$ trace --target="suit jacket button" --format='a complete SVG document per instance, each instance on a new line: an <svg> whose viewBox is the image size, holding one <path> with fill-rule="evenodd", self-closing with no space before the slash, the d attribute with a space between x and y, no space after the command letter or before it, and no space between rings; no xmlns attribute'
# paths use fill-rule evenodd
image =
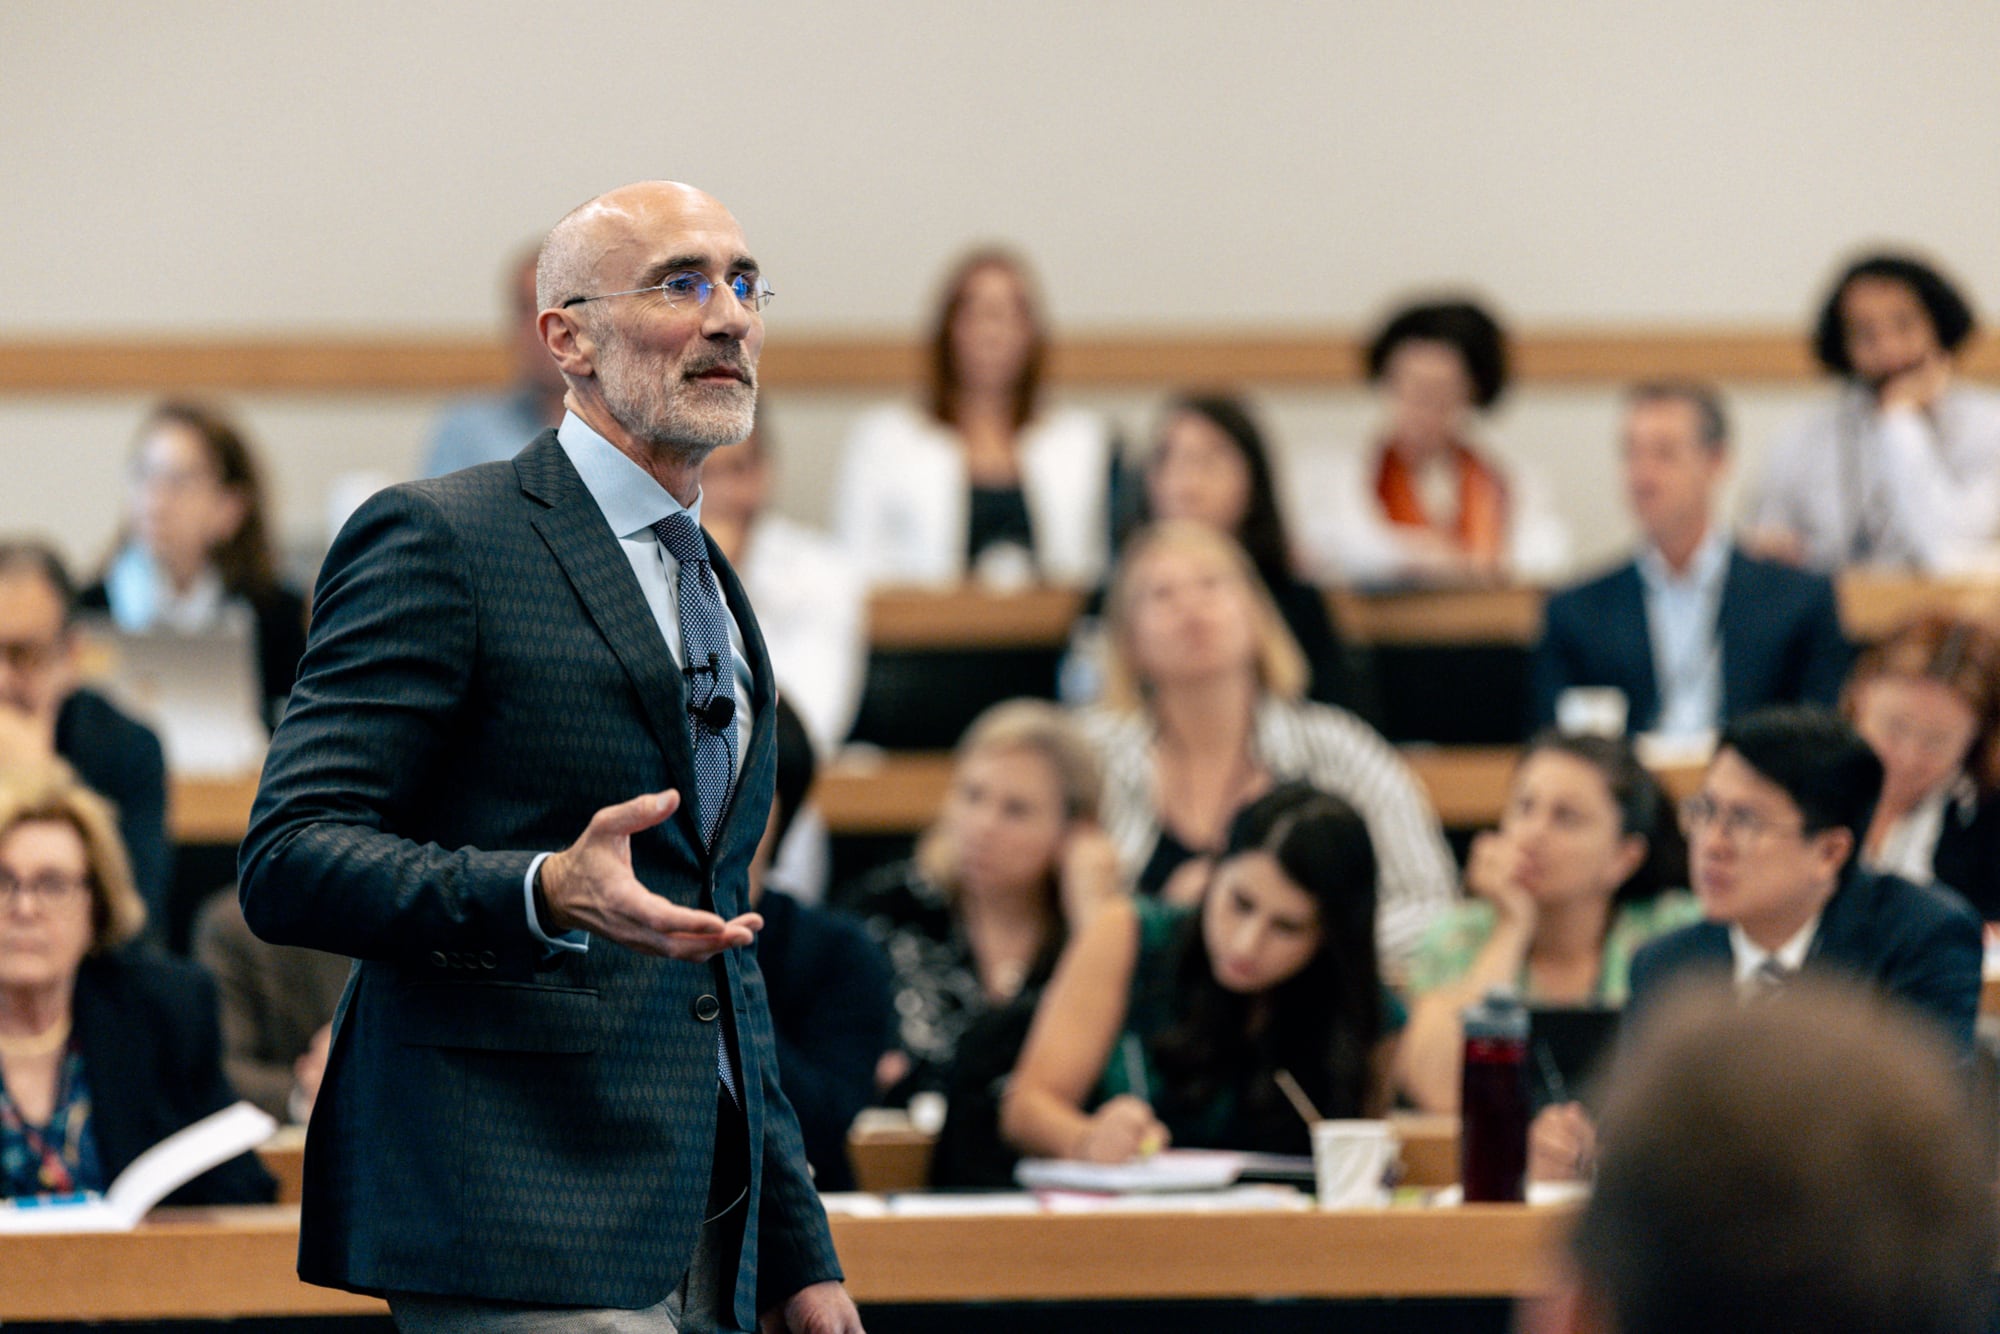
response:
<svg viewBox="0 0 2000 1334"><path fill-rule="evenodd" d="M445 954L440 951L433 951L430 955L430 962L433 967L442 968L448 967L449 963Z"/></svg>
<svg viewBox="0 0 2000 1334"><path fill-rule="evenodd" d="M478 958L480 968L487 970L497 969L497 956L492 950L481 951Z"/></svg>
<svg viewBox="0 0 2000 1334"><path fill-rule="evenodd" d="M721 1006L717 997L709 994L703 994L693 1002L692 1009L695 1018L703 1023L712 1022L719 1016Z"/></svg>

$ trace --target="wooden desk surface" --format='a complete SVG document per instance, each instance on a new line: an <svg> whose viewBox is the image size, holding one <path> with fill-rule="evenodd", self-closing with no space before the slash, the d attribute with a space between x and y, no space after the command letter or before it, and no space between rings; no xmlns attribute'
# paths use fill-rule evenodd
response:
<svg viewBox="0 0 2000 1334"><path fill-rule="evenodd" d="M994 594L982 590L884 589L872 595L870 610L871 646L899 650L1060 647L1083 600L1073 589L1036 588L1013 594ZM1437 588L1382 591L1328 590L1327 604L1343 635L1357 645L1534 645L1540 634L1546 590L1529 585L1488 588ZM1918 609L1937 608L2000 622L2000 575L1969 575L1935 578L1853 569L1836 578L1841 617L1850 637L1861 643L1878 640Z"/></svg>
<svg viewBox="0 0 2000 1334"><path fill-rule="evenodd" d="M950 755L939 752L905 752L836 761L823 769L813 793L830 831L837 835L910 835L927 828L942 803L951 767ZM1448 828L1471 828L1489 826L1499 819L1518 748L1410 746L1402 750ZM232 843L242 839L255 791L255 775L232 780L174 779L170 802L171 830L176 841L186 843ZM1699 781L1699 769L1662 770L1668 789L1679 797Z"/></svg>
<svg viewBox="0 0 2000 1334"><path fill-rule="evenodd" d="M957 1217L832 1218L834 1239L856 1300L863 1303L1254 1298L1508 1297L1541 1291L1548 1279L1547 1258L1571 1215L1567 1209L1517 1206L1343 1212L1114 1214ZM371 1298L305 1285L296 1278L297 1209L273 1207L162 1212L134 1233L0 1238L0 1321L236 1318L262 1316L381 1313L384 1305Z"/></svg>

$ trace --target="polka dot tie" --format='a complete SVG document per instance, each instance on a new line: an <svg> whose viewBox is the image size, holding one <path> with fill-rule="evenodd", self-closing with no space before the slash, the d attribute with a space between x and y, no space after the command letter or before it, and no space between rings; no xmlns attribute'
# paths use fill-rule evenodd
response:
<svg viewBox="0 0 2000 1334"><path fill-rule="evenodd" d="M726 808L735 765L736 729L732 722L716 729L707 723L709 705L720 696L734 706L734 683L728 617L717 592L705 543L695 523L682 511L654 523L655 534L678 563L678 616L682 642L683 673L687 681L690 731L694 750L698 823L704 844L712 847L721 816Z"/></svg>
<svg viewBox="0 0 2000 1334"><path fill-rule="evenodd" d="M734 769L737 735L733 720L716 729L708 724L710 704L719 696L734 704L734 676L727 615L712 577L707 548L700 531L685 512L677 512L652 525L658 539L679 564L677 598L682 647L683 674L687 682L690 732L694 750L698 825L705 846L712 847L720 819L727 806ZM717 1026L717 1072L732 1101L740 1103L722 1025Z"/></svg>

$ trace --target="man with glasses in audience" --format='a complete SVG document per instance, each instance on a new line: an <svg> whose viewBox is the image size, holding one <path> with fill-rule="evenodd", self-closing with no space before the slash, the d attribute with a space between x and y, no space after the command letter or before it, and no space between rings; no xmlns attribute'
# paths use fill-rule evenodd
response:
<svg viewBox="0 0 2000 1334"><path fill-rule="evenodd" d="M1648 1003L1675 982L1699 973L1727 976L1746 1002L1783 987L1797 973L1837 973L1869 984L1926 1017L1960 1052L1970 1055L1982 986L1982 937L1980 919L1957 893L1862 869L1855 856L1881 788L1881 762L1846 721L1821 710L1782 707L1751 715L1726 728L1698 791L1682 804L1692 884L1706 919L1650 942L1634 957L1624 1028L1631 1029ZM1533 1148L1536 1176L1561 1178L1587 1165L1594 1150L1594 1131L1580 1106L1551 1107L1536 1119Z"/></svg>
<svg viewBox="0 0 2000 1334"><path fill-rule="evenodd" d="M703 459L750 434L768 288L733 216L711 195L655 180L613 190L564 216L544 241L537 272L540 335L567 385L565 418L511 459L380 491L349 521L327 556L301 676L270 750L241 861L245 920L265 939L359 958L336 1017L305 1159L300 1271L309 1281L384 1294L404 1331L860 1332L779 1076L745 884L772 797L776 695L771 665L741 582L699 525Z"/></svg>
<svg viewBox="0 0 2000 1334"><path fill-rule="evenodd" d="M128 716L101 695L78 684L79 646L74 624L77 590L59 554L40 541L0 539L0 769L38 765L54 757L66 761L86 785L114 803L136 885L147 907L149 930L157 937L165 923L173 862L166 827L166 774L161 743L150 729Z"/></svg>

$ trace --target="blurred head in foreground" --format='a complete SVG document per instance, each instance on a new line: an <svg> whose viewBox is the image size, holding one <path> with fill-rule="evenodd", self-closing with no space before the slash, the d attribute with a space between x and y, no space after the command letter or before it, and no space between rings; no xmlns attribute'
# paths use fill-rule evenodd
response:
<svg viewBox="0 0 2000 1334"><path fill-rule="evenodd" d="M1667 999L1621 1049L1607 1088L1597 1183L1571 1242L1569 1275L1561 1291L1523 1324L1543 1331L1666 1334L1670 1331L1849 1334L1873 1331L1924 1334L1985 1330L1991 1307L1996 1240L1992 1161L1974 1122L1968 1082L1936 1034L1893 1004L1849 985L1801 977L1777 995L1746 1006L1727 989L1690 988Z"/></svg>

